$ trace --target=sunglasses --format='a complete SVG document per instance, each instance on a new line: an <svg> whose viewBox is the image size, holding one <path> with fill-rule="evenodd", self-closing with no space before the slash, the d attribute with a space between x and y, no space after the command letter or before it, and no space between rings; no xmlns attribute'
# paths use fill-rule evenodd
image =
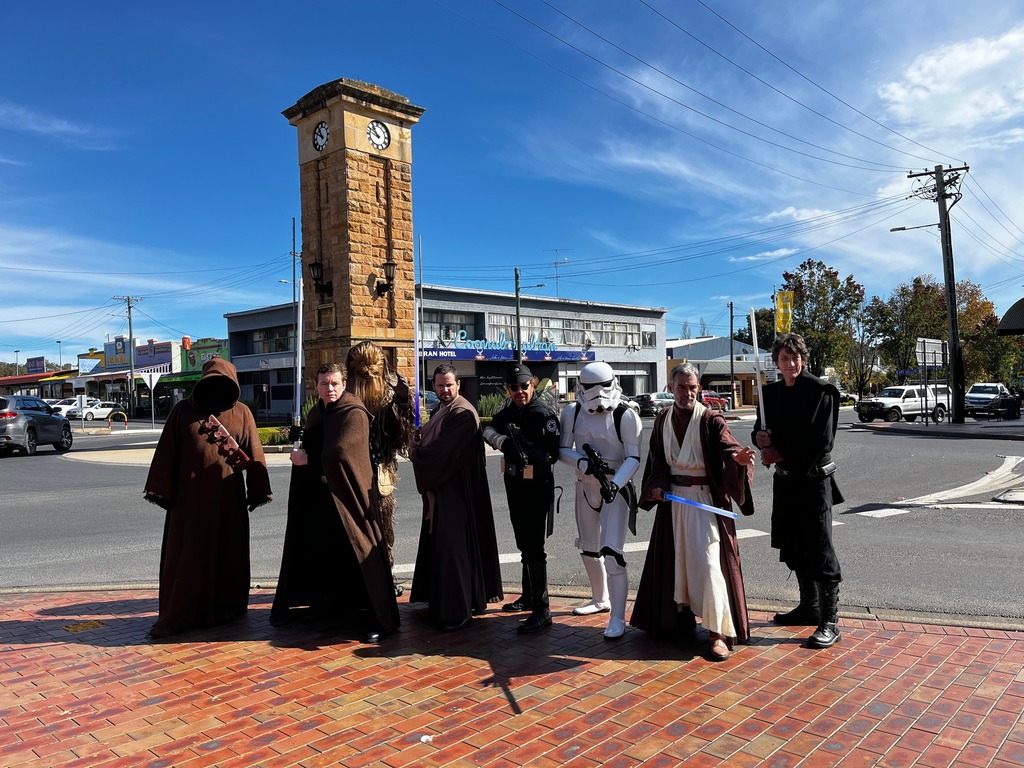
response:
<svg viewBox="0 0 1024 768"><path fill-rule="evenodd" d="M527 383L511 384L506 385L510 391L527 391L531 385L530 382L526 382Z"/></svg>

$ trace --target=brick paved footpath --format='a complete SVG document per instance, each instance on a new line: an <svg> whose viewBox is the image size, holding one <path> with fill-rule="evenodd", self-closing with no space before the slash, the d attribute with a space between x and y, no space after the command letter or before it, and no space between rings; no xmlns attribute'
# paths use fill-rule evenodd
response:
<svg viewBox="0 0 1024 768"><path fill-rule="evenodd" d="M765 613L751 613L755 640L718 665L702 658L703 648L653 642L636 629L616 644L602 641L603 617L570 617L566 600L557 600L556 626L536 636L520 637L514 631L520 617L491 610L459 634L443 635L426 623L424 607L402 604L402 630L378 646L362 645L353 631L310 624L278 631L267 623L272 592L254 591L247 620L160 644L147 644L144 637L155 615L156 595L152 590L0 595L0 766L390 766L1006 766L1024 766L1024 633L842 619L843 643L824 652L804 649L801 640L810 630L773 626Z"/></svg>

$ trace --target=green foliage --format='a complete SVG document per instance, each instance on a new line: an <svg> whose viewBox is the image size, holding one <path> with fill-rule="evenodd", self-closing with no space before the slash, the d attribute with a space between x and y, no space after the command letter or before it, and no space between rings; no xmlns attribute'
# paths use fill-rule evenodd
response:
<svg viewBox="0 0 1024 768"><path fill-rule="evenodd" d="M286 445L290 443L289 438L289 427L261 427L257 429L260 439L261 445L267 446L280 445Z"/></svg>
<svg viewBox="0 0 1024 768"><path fill-rule="evenodd" d="M479 401L477 410L481 417L493 417L499 411L505 400L504 395L497 393L491 393L481 397Z"/></svg>
<svg viewBox="0 0 1024 768"><path fill-rule="evenodd" d="M792 331L803 336L807 344L809 355L808 366L811 373L821 376L826 367L843 367L851 342L852 325L864 302L864 288L849 275L841 280L838 272L822 262L808 259L793 272L784 272L782 289L794 291Z"/></svg>
<svg viewBox="0 0 1024 768"><path fill-rule="evenodd" d="M308 415L311 409L315 406L319 399L314 396L309 396L302 405L301 412L301 422L305 425L308 421Z"/></svg>

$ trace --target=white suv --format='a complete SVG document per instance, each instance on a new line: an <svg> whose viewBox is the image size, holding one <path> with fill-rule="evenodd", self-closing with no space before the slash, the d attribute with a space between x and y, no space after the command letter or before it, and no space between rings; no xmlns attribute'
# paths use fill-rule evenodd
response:
<svg viewBox="0 0 1024 768"><path fill-rule="evenodd" d="M965 396L965 412L969 417L980 411L993 411L996 407L999 400L1003 398L1009 398L1010 394L1007 388L1001 383L975 383L968 390Z"/></svg>
<svg viewBox="0 0 1024 768"><path fill-rule="evenodd" d="M888 422L896 422L904 419L909 422L915 421L919 416L930 415L934 421L939 422L945 418L949 388L945 384L927 387L923 385L903 385L884 388L876 397L862 399L856 403L855 409L861 422L871 422L880 417Z"/></svg>

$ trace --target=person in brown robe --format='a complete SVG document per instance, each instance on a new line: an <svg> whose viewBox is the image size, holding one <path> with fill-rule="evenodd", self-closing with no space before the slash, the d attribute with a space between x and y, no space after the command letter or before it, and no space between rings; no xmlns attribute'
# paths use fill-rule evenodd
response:
<svg viewBox="0 0 1024 768"><path fill-rule="evenodd" d="M686 497L688 490L680 485L691 485L711 493L711 505L731 511L734 500L744 516L754 513L750 484L753 474L753 450L740 444L732 435L723 416L709 409L695 408L693 403L699 390L699 375L687 363L674 367L671 378L675 404L661 411L655 419L640 495L640 507L646 510L656 507L656 516L630 623L656 637L692 634L696 622L689 606L678 604L675 598L677 544L673 524L673 503L663 497L666 492ZM709 515L717 529L719 559L736 640L741 643L749 641L750 631L735 523L731 518L695 510L695 514ZM700 477L682 477L677 464L666 458L664 430L673 428L678 441L695 425L699 430L699 446L704 459ZM723 661L729 655L731 639L712 634L710 658Z"/></svg>
<svg viewBox="0 0 1024 768"><path fill-rule="evenodd" d="M238 400L240 393L236 370L231 363L216 356L203 365L201 378L189 398L174 405L168 416L156 448L144 490L146 499L166 510L160 564L159 615L149 634L155 640L193 628L208 627L236 620L246 613L250 586L249 511L272 500L269 476L252 411Z"/></svg>
<svg viewBox="0 0 1024 768"><path fill-rule="evenodd" d="M419 492L423 495L424 513L410 597L410 602L428 602L430 617L447 633L467 627L473 615L485 612L488 602L503 600L503 593L494 522L486 471L486 457L479 417L472 405L459 394L458 373L452 364L442 364L434 371L433 386L440 402L414 444L410 456Z"/></svg>
<svg viewBox="0 0 1024 768"><path fill-rule="evenodd" d="M376 642L399 627L400 620L379 508L380 503L370 456L370 426L372 418L362 402L351 392L351 378L346 388L341 366L326 363L318 369L317 388L320 399L311 411L300 449L292 453L293 473L281 573L271 615L272 624L282 625L304 616L355 621L360 625L366 642Z"/></svg>

